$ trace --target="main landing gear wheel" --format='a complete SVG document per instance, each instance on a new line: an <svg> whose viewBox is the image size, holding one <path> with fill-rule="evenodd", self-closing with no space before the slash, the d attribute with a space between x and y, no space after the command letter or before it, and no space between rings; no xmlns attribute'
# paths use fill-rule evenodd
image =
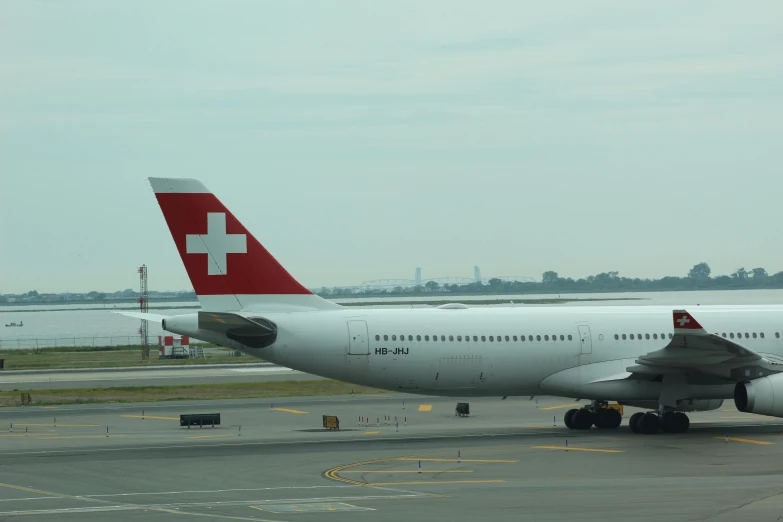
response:
<svg viewBox="0 0 783 522"><path fill-rule="evenodd" d="M639 433L648 434L654 434L658 433L660 421L658 415L654 413L650 412L642 415L637 421L636 425Z"/></svg>
<svg viewBox="0 0 783 522"><path fill-rule="evenodd" d="M629 427L633 433L641 433L640 429L638 424L640 419L646 414L642 412L637 412L632 415L629 420Z"/></svg>
<svg viewBox="0 0 783 522"><path fill-rule="evenodd" d="M575 409L571 409L566 412L566 413L564 417L564 423L566 427L570 429L574 429L573 421L572 421L574 414L579 410Z"/></svg>
<svg viewBox="0 0 783 522"><path fill-rule="evenodd" d="M587 409L580 409L575 412L571 418L572 429L587 430L591 428L595 421L595 414Z"/></svg>
<svg viewBox="0 0 783 522"><path fill-rule="evenodd" d="M687 415L681 412L665 412L661 418L661 430L668 433L684 433L689 427L689 419Z"/></svg>
<svg viewBox="0 0 783 522"><path fill-rule="evenodd" d="M603 408L597 413L595 423L596 427L600 429L615 429L619 427L622 422L622 415L618 410L607 408Z"/></svg>

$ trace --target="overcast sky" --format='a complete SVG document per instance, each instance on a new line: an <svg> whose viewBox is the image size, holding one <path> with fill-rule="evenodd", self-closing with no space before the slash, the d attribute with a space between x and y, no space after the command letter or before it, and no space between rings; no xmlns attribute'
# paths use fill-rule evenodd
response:
<svg viewBox="0 0 783 522"><path fill-rule="evenodd" d="M470 276L476 263L485 275L539 276L546 269L577 278L613 269L626 276L655 277L686 273L694 263L706 260L717 274L763 265L772 273L783 270L783 33L783 3L778 1L606 2L346 1L4 1L0 12L0 292L113 290L139 286L135 267L148 264L151 290L190 289L190 284L147 181L147 176L200 177L297 279L307 286L358 284L372 279L411 278L419 265L425 276Z"/></svg>

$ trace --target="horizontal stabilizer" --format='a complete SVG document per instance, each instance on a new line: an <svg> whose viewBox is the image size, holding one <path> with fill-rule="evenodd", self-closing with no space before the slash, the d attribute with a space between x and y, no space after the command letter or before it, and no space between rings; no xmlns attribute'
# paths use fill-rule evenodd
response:
<svg viewBox="0 0 783 522"><path fill-rule="evenodd" d="M277 328L276 324L262 317L252 316L247 317L236 313L220 312L198 312L198 326L200 330L206 330L222 334L229 338L246 346L254 348L263 348L274 343L277 336Z"/></svg>
<svg viewBox="0 0 783 522"><path fill-rule="evenodd" d="M122 311L116 311L112 313L114 313L125 316L140 319L162 324L162 321L168 317L168 316L157 314L140 312Z"/></svg>

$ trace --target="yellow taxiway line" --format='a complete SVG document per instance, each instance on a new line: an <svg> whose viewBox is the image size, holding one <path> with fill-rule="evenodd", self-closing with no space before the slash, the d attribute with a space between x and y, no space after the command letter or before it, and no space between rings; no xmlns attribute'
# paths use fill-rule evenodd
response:
<svg viewBox="0 0 783 522"><path fill-rule="evenodd" d="M763 445L771 445L776 443L765 441L733 437L728 437L728 441L740 442L752 444ZM723 440L726 440L726 437L716 436L712 438Z"/></svg>
<svg viewBox="0 0 783 522"><path fill-rule="evenodd" d="M519 460L490 460L468 459L456 459L434 458L401 457L394 459L389 460L411 461L434 462L464 462L487 463L517 463Z"/></svg>
<svg viewBox="0 0 783 522"><path fill-rule="evenodd" d="M283 412L295 414L307 414L308 412L303 411L299 410L283 408L275 408L272 410Z"/></svg>
<svg viewBox="0 0 783 522"><path fill-rule="evenodd" d="M432 410L433 406L430 404L421 404L420 406L419 404L418 411L421 412L428 412Z"/></svg>
<svg viewBox="0 0 783 522"><path fill-rule="evenodd" d="M559 409L570 408L578 407L581 405L574 403L570 404L564 404L560 405L541 408L538 409L542 411L547 411Z"/></svg>
<svg viewBox="0 0 783 522"><path fill-rule="evenodd" d="M621 453L624 451L620 450L601 449L589 448L566 447L564 446L548 446L541 445L537 446L532 446L533 449L547 449L552 450L575 451L595 452L606 453Z"/></svg>

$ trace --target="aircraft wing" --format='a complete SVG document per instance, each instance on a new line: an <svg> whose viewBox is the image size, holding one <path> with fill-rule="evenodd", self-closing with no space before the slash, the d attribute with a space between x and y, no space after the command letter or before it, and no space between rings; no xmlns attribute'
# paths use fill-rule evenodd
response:
<svg viewBox="0 0 783 522"><path fill-rule="evenodd" d="M635 361L637 365L627 368L628 372L645 374L676 373L704 373L735 380L740 380L758 377L760 373L764 375L783 372L783 364L774 363L752 350L740 344L716 334L708 333L689 312L682 310L673 310L674 334L668 345L661 349L638 357Z"/></svg>

